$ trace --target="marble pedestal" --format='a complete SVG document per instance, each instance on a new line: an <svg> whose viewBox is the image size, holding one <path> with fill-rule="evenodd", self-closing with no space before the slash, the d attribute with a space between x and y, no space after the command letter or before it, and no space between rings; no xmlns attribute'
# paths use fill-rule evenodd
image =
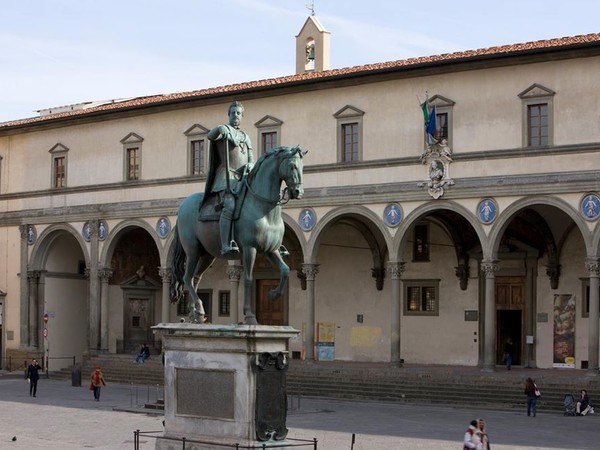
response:
<svg viewBox="0 0 600 450"><path fill-rule="evenodd" d="M288 340L300 332L288 326L234 325L212 325L185 323L162 323L152 328L161 337L165 360L165 429L163 437L157 439L156 450L181 449L181 442L172 439L186 438L186 449L193 450L223 449L238 444L243 447L262 446L264 442L282 444L281 436L275 441L276 432L268 442L257 439L257 423L259 432L272 432L267 424L266 429L263 418L283 413L283 423L285 427L285 369L287 365ZM283 389L273 389L263 370L283 377ZM212 442L215 445L191 443L195 441ZM265 387L268 392L260 392Z"/></svg>

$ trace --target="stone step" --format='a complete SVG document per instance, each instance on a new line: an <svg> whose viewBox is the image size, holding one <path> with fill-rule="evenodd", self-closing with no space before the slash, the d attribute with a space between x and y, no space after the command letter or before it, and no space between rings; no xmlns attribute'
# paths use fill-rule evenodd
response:
<svg viewBox="0 0 600 450"><path fill-rule="evenodd" d="M285 378L289 397L297 396L318 397L374 401L474 406L504 408L525 408L526 398L523 393L527 373L517 374L496 373L488 374L462 368L454 368L430 370L426 367L416 370L406 370L396 367L381 365L371 368L338 366L332 367L315 364L291 364ZM100 364L108 382L162 386L164 382L164 368L161 360L153 356L143 364L135 364L135 355L101 355L84 361L81 367L82 383L86 383L95 367ZM582 386L582 379L571 380L568 372L563 376L546 376L541 370L537 375L543 395L539 402L540 409L562 411L564 395L568 393L577 394L582 387L587 388L592 398L600 394L600 381L591 376ZM71 378L71 370L53 373L53 377ZM165 406L160 402L148 403L147 408L159 410Z"/></svg>

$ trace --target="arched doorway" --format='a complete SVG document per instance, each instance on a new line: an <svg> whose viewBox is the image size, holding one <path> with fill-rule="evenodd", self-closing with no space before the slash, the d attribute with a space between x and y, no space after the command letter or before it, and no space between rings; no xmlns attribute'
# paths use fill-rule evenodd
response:
<svg viewBox="0 0 600 450"><path fill-rule="evenodd" d="M31 275L37 279L38 310L36 320L32 320L30 325L33 329L39 324L39 349L43 350L50 370L57 370L72 365L74 357L79 358L81 354L88 350L89 287L86 272L86 259L81 245L70 230L57 229L41 236L34 260L34 267L40 267L40 270L33 270ZM41 318L47 314L46 324Z"/></svg>
<svg viewBox="0 0 600 450"><path fill-rule="evenodd" d="M157 312L161 311L162 296L160 295L161 279L159 272L160 265L160 256L153 238L145 229L135 226L129 226L120 231L113 240L114 250L111 257L110 264L112 272L109 282L109 315L116 319L111 321L109 334L116 338L116 352L134 352L143 342L154 346L154 336L150 327L155 325Z"/></svg>
<svg viewBox="0 0 600 450"><path fill-rule="evenodd" d="M570 308L583 308L583 304L578 302L586 274L584 264L586 253L583 237L573 218L559 207L549 204L531 204L515 211L506 222L498 243L497 256L499 263L495 278L496 338L495 362L499 365L504 363L504 348L509 337L513 342L513 365L537 368L539 360L546 367L575 366L575 338L577 318L573 311L569 311L568 333L563 329L564 323L560 325L561 330L556 329L556 303L565 303ZM584 313L579 309L579 318ZM539 329L544 329L546 333L540 333Z"/></svg>
<svg viewBox="0 0 600 450"><path fill-rule="evenodd" d="M388 259L388 243L380 225L380 219L364 207L349 207L332 211L313 232L315 236L311 257L311 261L318 265L318 276L314 277L315 294L314 299L314 333L308 335L305 347L312 346L315 360L386 361L390 359L391 325L390 317L391 283L386 282L385 264Z"/></svg>

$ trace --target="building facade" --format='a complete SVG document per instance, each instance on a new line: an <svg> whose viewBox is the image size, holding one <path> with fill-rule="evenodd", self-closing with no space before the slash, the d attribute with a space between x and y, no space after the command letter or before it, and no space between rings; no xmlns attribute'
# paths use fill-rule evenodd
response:
<svg viewBox="0 0 600 450"><path fill-rule="evenodd" d="M304 158L304 198L284 204L285 238L292 276L283 299L269 302L266 294L278 281L278 273L264 259L258 259L252 295L259 324L290 325L302 331L289 348L295 358L467 365L493 370L502 363L505 341L514 341L513 363L518 366L584 368L597 372L599 355L600 129L597 122L600 57L600 34L594 34L362 66L329 70L329 35L312 15L297 36L297 75L190 92L66 108L42 116L0 124L0 302L2 362L33 352L45 353L54 369L88 353L126 351L144 341L153 342L151 325L186 318L185 306L168 301L177 208L182 199L205 188L209 129L227 121L228 104L237 99L246 106L242 128L251 136L257 156L278 145L299 145L310 151ZM211 323L241 322L241 263L218 260L197 285ZM424 113L430 123L429 135L424 128Z"/></svg>

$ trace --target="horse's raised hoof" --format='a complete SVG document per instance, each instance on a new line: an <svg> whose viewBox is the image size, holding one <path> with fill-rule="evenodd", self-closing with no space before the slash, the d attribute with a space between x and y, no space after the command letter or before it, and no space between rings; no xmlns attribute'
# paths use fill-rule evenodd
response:
<svg viewBox="0 0 600 450"><path fill-rule="evenodd" d="M258 325L258 323L255 316L253 315L249 316L245 316L245 324L248 325Z"/></svg>

